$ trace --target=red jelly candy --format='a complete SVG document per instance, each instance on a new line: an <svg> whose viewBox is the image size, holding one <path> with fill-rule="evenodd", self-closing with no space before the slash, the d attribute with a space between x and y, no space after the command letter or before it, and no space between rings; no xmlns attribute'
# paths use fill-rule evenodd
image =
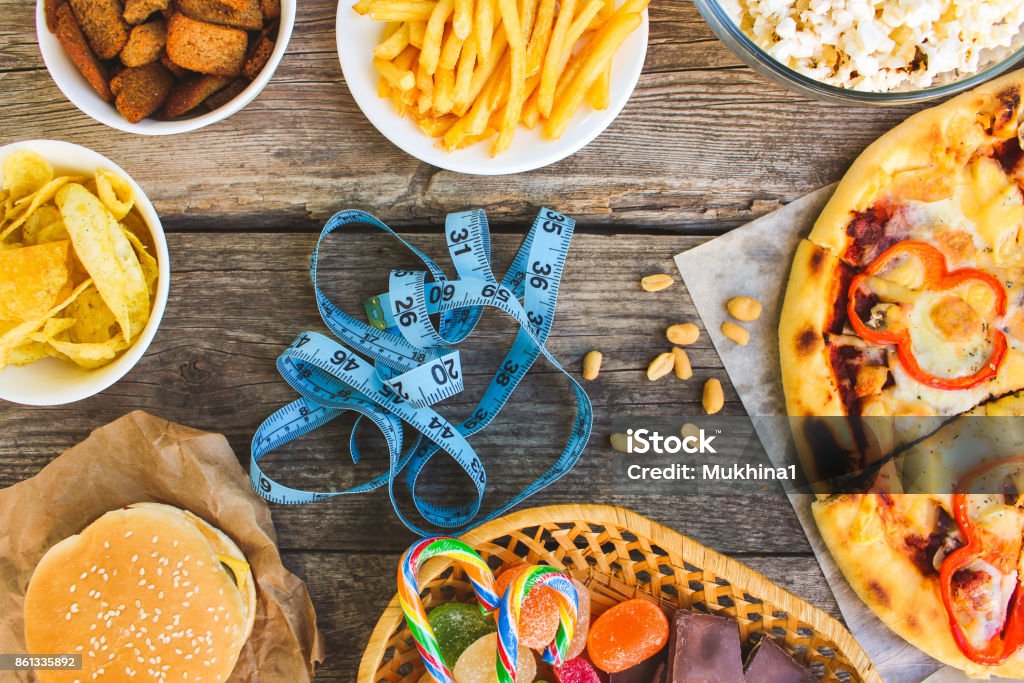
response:
<svg viewBox="0 0 1024 683"><path fill-rule="evenodd" d="M535 649L545 649L555 637L559 623L558 600L556 593L549 588L542 586L533 589L526 598L520 613L519 636L520 645ZM526 564L516 564L502 571L496 578L497 593L502 596L509 585L530 567Z"/></svg>
<svg viewBox="0 0 1024 683"><path fill-rule="evenodd" d="M602 683L598 674L590 663L581 657L577 657L568 661L562 666L554 669L556 680L560 683Z"/></svg>
<svg viewBox="0 0 1024 683"><path fill-rule="evenodd" d="M594 665L605 672L614 673L627 669L657 654L668 643L669 627L667 618L660 608L649 600L633 599L621 603L609 609L592 623L588 637L587 652Z"/></svg>

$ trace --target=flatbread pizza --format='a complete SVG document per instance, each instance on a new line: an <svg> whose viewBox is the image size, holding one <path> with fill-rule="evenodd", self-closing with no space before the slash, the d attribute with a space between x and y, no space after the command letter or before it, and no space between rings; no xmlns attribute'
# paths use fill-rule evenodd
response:
<svg viewBox="0 0 1024 683"><path fill-rule="evenodd" d="M858 595L895 632L931 656L976 676L1024 677L1024 587L1021 583L1024 525L1024 486L1011 486L999 494L964 493L965 480L954 481L951 490L913 495L902 493L900 473L888 456L927 442L939 454L948 442L930 438L964 415L1024 416L1024 130L1022 126L1023 70L913 116L871 145L851 167L794 258L779 327L782 377L796 444L809 479L820 481L879 462L885 464L866 491L825 496L815 503L814 516L828 547Z"/></svg>

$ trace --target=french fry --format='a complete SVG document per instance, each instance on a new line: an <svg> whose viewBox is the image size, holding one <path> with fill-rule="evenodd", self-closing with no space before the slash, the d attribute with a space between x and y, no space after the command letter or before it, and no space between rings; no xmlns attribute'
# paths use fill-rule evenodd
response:
<svg viewBox="0 0 1024 683"><path fill-rule="evenodd" d="M476 0L474 27L474 34L476 38L478 57L482 60L487 58L491 53L492 40L495 32L494 25L494 13L496 0Z"/></svg>
<svg viewBox="0 0 1024 683"><path fill-rule="evenodd" d="M398 56L409 44L409 33L408 24L402 23L399 28L375 47L374 52L374 57L386 60L391 60Z"/></svg>
<svg viewBox="0 0 1024 683"><path fill-rule="evenodd" d="M417 127L428 136L436 138L441 137L457 122L458 118L450 113L442 116L422 118L416 121Z"/></svg>
<svg viewBox="0 0 1024 683"><path fill-rule="evenodd" d="M418 49L422 49L423 42L426 29L426 21L418 22L407 22L409 34L409 43Z"/></svg>
<svg viewBox="0 0 1024 683"><path fill-rule="evenodd" d="M435 115L439 116L447 114L451 112L453 105L455 78L454 72L450 69L440 68L434 74L433 110Z"/></svg>
<svg viewBox="0 0 1024 683"><path fill-rule="evenodd" d="M444 39L438 63L438 68L452 70L456 69L464 43L463 39L458 37L453 28L448 30Z"/></svg>
<svg viewBox="0 0 1024 683"><path fill-rule="evenodd" d="M473 0L455 0L453 14L453 29L456 36L462 41L468 38L473 28L473 13L474 5Z"/></svg>
<svg viewBox="0 0 1024 683"><path fill-rule="evenodd" d="M562 0L549 43L547 52L544 57L542 69L542 76L538 98L538 107L541 114L546 118L550 116L554 98L554 91L564 66L566 57L571 49L565 45L568 31L572 22L576 0Z"/></svg>
<svg viewBox="0 0 1024 683"><path fill-rule="evenodd" d="M416 83L416 79L414 74L410 70L401 68L392 61L376 58L374 58L374 65L380 76L388 82L392 87L404 92L412 88Z"/></svg>
<svg viewBox="0 0 1024 683"><path fill-rule="evenodd" d="M461 115L470 107L470 91L476 59L477 51L475 36L470 36L463 46L456 71L456 79L453 100L453 111Z"/></svg>
<svg viewBox="0 0 1024 683"><path fill-rule="evenodd" d="M373 0L369 8L369 16L376 21L387 22L398 21L402 22L409 21L426 21L430 18L438 3L431 0Z"/></svg>
<svg viewBox="0 0 1024 683"><path fill-rule="evenodd" d="M642 18L639 12L622 13L621 10L615 13L604 26L591 40L586 58L581 63L579 70L554 107L544 127L544 135L551 139L556 139L564 133L569 121L579 107L590 88L610 61L615 52L630 34L640 25Z"/></svg>
<svg viewBox="0 0 1024 683"><path fill-rule="evenodd" d="M519 120L525 96L526 64L526 46L516 0L498 0L501 17L509 44L510 60L509 93L505 113L498 137L492 149L493 156L507 149L510 144ZM602 2L602 0L593 0L593 2Z"/></svg>
<svg viewBox="0 0 1024 683"><path fill-rule="evenodd" d="M383 76L379 76L378 81L378 96L385 99L390 97L392 88L388 82Z"/></svg>
<svg viewBox="0 0 1024 683"><path fill-rule="evenodd" d="M531 130L535 128L539 122L540 114L538 107L537 100L539 87L528 97L524 105L521 117L521 124ZM539 83L539 74L537 77Z"/></svg>
<svg viewBox="0 0 1024 683"><path fill-rule="evenodd" d="M607 109L610 103L610 86L611 64L610 62L601 73L588 92L587 97L588 101L594 109L599 110Z"/></svg>
<svg viewBox="0 0 1024 683"><path fill-rule="evenodd" d="M540 71L544 57L548 49L554 18L555 0L540 0L527 49L527 75L532 76Z"/></svg>
<svg viewBox="0 0 1024 683"><path fill-rule="evenodd" d="M504 56L508 45L504 26L502 24L494 34L490 53L481 59L482 54L479 45L477 46L478 66L473 75L471 83L468 101L472 103L478 98L486 83L495 71L499 67Z"/></svg>
<svg viewBox="0 0 1024 683"><path fill-rule="evenodd" d="M532 34L533 27L537 12L538 4L538 0L520 0L519 12L521 29L524 41L527 45Z"/></svg>
<svg viewBox="0 0 1024 683"><path fill-rule="evenodd" d="M360 0L353 5L354 11L361 15L365 15L368 13L373 0Z"/></svg>
<svg viewBox="0 0 1024 683"><path fill-rule="evenodd" d="M431 108L433 104L433 95L434 87L432 75L427 73L424 67L421 52L420 57L419 66L416 73L416 86L420 93L417 107L420 115L426 114Z"/></svg>
<svg viewBox="0 0 1024 683"><path fill-rule="evenodd" d="M436 5L428 21L419 60L420 68L427 75L432 76L436 70L440 55L443 34L446 23L453 10L453 0L439 0Z"/></svg>
<svg viewBox="0 0 1024 683"><path fill-rule="evenodd" d="M579 14L575 17L568 30L566 36L565 44L568 48L565 56L568 56L584 32L588 30L592 22L603 8L604 4L604 0L589 0L582 8Z"/></svg>

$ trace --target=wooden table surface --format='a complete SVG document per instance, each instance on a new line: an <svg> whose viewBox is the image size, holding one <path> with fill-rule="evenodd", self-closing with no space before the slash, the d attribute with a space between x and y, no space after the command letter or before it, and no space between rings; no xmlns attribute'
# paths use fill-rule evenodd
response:
<svg viewBox="0 0 1024 683"><path fill-rule="evenodd" d="M780 493L667 499L611 485L607 440L613 417L698 414L703 379L720 376L726 385L726 415L744 414L706 335L691 349L694 379L647 382L643 369L667 345L662 332L671 323L698 319L682 286L648 295L636 284L643 274L674 271L671 256L835 180L864 146L911 111L844 107L807 100L756 76L713 36L689 0L657 0L650 9L651 39L644 73L630 103L609 130L576 156L542 170L511 177L471 177L445 172L416 161L392 146L365 120L345 87L334 45L335 5L328 0L301 0L289 50L268 88L245 111L198 132L166 138L142 138L108 129L85 116L64 99L47 74L36 45L32 2L0 0L0 144L36 137L73 141L108 155L136 178L154 202L167 228L172 264L171 298L160 331L145 358L126 378L98 397L56 409L0 406L0 487L31 476L91 430L137 408L195 427L226 433L242 463L247 463L249 439L261 420L294 396L275 371L274 358L301 330L320 328L305 265L323 220L340 208L363 208L408 231L432 255L444 254L438 226L446 212L482 205L496 224L495 264L502 270L538 206L550 206L579 220L549 348L572 369L591 348L605 352L600 380L588 385L597 418L592 443L575 470L531 503L596 502L628 506L747 563L807 600L838 616L836 605L786 499ZM360 654L378 615L393 593L394 562L413 536L395 519L383 490L373 494L273 510L286 563L308 582L328 647L319 680L353 681ZM528 378L499 422L473 441L491 469L490 505L511 495L552 459L566 436L570 396L563 376L541 365ZM293 485L323 488L353 484L374 475L380 459L354 467L342 461L343 425L332 425L271 458L269 470ZM386 270L400 260L388 242L370 233L351 238L333 251L324 278L347 310L386 287ZM481 388L513 328L490 314L466 350L467 386ZM449 415L464 414L476 393L449 401Z"/></svg>

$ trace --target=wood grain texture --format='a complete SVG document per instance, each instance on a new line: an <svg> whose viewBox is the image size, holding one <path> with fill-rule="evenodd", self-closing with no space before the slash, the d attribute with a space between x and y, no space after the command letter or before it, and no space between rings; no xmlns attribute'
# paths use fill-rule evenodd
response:
<svg viewBox="0 0 1024 683"><path fill-rule="evenodd" d="M301 330L321 328L305 266L315 236L300 234L171 234L172 294L163 323L148 353L126 378L98 396L68 407L34 408L4 405L0 414L0 487L33 475L59 453L85 437L90 430L136 408L202 429L226 433L242 464L247 466L249 439L261 420L295 396L275 371L274 358ZM643 374L652 356L669 346L663 332L672 322L699 321L681 283L654 295L639 288L641 275L673 271L672 255L707 239L683 236L617 236L581 234L575 237L549 347L576 374L584 354L595 347L606 354L600 378L586 384L596 409L593 442L573 472L529 503L594 502L629 507L727 554L733 554L802 597L835 614L837 609L789 504L780 491L693 496L678 504L635 487L616 486L612 462L617 458L606 443L614 420L635 416L699 414L701 381L713 375L725 382L728 414L744 414L705 335L689 349L695 375L685 383L669 377L653 384ZM303 506L274 506L274 517L287 565L308 581L330 653L321 680L351 681L375 619L392 594L394 562L413 537L394 517L384 491ZM473 440L491 474L485 507L509 496L526 483L523 472L549 466L572 418L565 378L543 365L532 372L496 423ZM292 486L325 489L353 485L376 474L381 462L370 439L366 445L368 463L346 466L340 446L347 431L340 424L329 426L268 457L267 470ZM328 244L321 284L348 311L386 285L386 265L403 263L390 240L378 234L358 233ZM444 415L463 415L511 340L512 326L492 311L464 349L469 397L459 396L443 405ZM494 261L500 273L520 241L514 234L494 236ZM443 253L443 240L437 234L409 237L435 257ZM442 470L440 485L465 486L461 479Z"/></svg>
<svg viewBox="0 0 1024 683"><path fill-rule="evenodd" d="M345 86L334 43L335 4L326 0L302 0L289 50L269 86L251 105L226 121L186 135L149 138L114 131L88 118L67 101L49 78L35 44L33 2L0 0L0 120L0 144L25 138L56 137L74 141L108 155L134 176L150 196L169 227L176 230L313 229L339 208L358 205L395 224L420 226L441 221L446 212L465 208L467 200L487 207L493 220L502 223L525 220L541 205L555 208L588 225L604 225L625 233L649 225L680 232L715 233L742 223L835 180L868 143L910 113L911 109L855 108L811 101L755 75L715 38L689 0L664 0L651 6L651 39L644 74L629 104L610 129L577 155L545 169L510 177L471 177L439 170L419 162L392 146L363 116Z"/></svg>

